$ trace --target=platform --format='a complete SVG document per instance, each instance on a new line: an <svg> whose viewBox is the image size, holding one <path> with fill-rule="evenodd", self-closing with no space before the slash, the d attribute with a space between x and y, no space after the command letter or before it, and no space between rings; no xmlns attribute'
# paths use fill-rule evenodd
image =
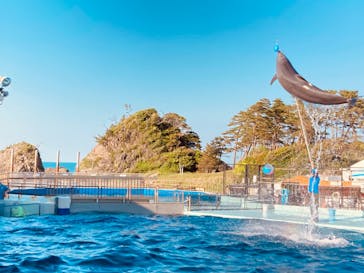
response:
<svg viewBox="0 0 364 273"><path fill-rule="evenodd" d="M185 211L185 215L194 216L206 216L241 219L256 219L260 220L281 222L298 224L303 225L308 225L310 222L310 214L309 207L284 205L272 205L249 202L247 206L240 198L226 197L222 197L220 206L216 208L204 209ZM363 211L359 210L335 209L335 217L330 216L328 208L319 208L319 221L315 225L319 227L323 227L353 231L364 233L364 218Z"/></svg>

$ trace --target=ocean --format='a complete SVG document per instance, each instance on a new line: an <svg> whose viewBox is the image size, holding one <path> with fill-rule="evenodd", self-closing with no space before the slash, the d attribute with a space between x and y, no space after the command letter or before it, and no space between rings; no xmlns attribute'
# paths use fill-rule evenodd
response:
<svg viewBox="0 0 364 273"><path fill-rule="evenodd" d="M69 170L70 173L74 173L76 171L76 167L77 163L75 162L60 162L60 167L63 167ZM56 168L56 162L43 162L43 165L45 169L48 168Z"/></svg>

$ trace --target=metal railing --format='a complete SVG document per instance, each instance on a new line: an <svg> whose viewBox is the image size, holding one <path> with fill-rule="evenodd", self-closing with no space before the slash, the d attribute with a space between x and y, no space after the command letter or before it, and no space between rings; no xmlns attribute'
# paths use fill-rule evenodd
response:
<svg viewBox="0 0 364 273"><path fill-rule="evenodd" d="M240 184L230 185L229 190L229 196L244 198L245 201L251 201L272 204L281 204L301 206L308 206L310 202L310 195L307 189L307 185L302 185L298 183L268 183L260 182L262 183L250 184ZM357 209L364 210L364 197L359 186L321 186L319 192L319 205L323 208L334 208ZM280 189L275 190L275 186Z"/></svg>
<svg viewBox="0 0 364 273"><path fill-rule="evenodd" d="M125 174L117 175L86 175L53 173L55 174L41 173L10 173L0 175L0 181L11 189L16 189L20 188L24 189L29 188L61 188L84 187L100 187L117 188L134 187L136 188L145 187L145 181L142 175L129 175Z"/></svg>
<svg viewBox="0 0 364 273"><path fill-rule="evenodd" d="M134 174L115 174L93 175L61 173L9 173L7 174L0 174L0 182L9 188L9 194L45 196L69 195L73 198L91 199L121 199L127 201L171 202L184 202L183 191L168 192L164 192L155 187L151 187L146 182L142 175Z"/></svg>
<svg viewBox="0 0 364 273"><path fill-rule="evenodd" d="M334 208L357 209L364 209L362 202L363 198L360 187L356 186L320 186L319 193L319 203L320 207L325 208ZM288 190L287 195L287 204L296 205L300 205L305 206L309 205L310 199L310 195L307 189L307 185L301 185L298 183L282 183L282 188ZM278 195L277 201L280 202L282 196Z"/></svg>
<svg viewBox="0 0 364 273"><path fill-rule="evenodd" d="M252 200L259 202L266 203L274 203L275 201L274 190L274 183L270 181L268 182L259 182L251 184L238 184L230 185L229 188L229 195L235 197L243 197L247 199Z"/></svg>

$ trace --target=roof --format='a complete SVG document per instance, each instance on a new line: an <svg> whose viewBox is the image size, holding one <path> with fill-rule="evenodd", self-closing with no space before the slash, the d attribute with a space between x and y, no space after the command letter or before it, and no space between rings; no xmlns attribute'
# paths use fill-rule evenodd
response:
<svg viewBox="0 0 364 273"><path fill-rule="evenodd" d="M296 176L285 180L284 183L293 183L297 184L297 183L301 185L308 185L309 183L309 177L307 176ZM331 182L326 180L323 180L323 178L320 182L320 187L323 186L331 186ZM352 183L348 181L343 181L343 184L341 184L345 187L350 186L348 187L352 186Z"/></svg>
<svg viewBox="0 0 364 273"><path fill-rule="evenodd" d="M363 168L364 170L364 160L362 160L352 165L351 166L350 168Z"/></svg>

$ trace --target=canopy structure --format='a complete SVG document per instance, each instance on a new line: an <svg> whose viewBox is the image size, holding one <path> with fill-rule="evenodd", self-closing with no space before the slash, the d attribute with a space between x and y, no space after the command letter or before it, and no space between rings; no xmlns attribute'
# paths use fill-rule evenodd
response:
<svg viewBox="0 0 364 273"><path fill-rule="evenodd" d="M353 186L354 185L361 186L363 191L364 187L364 160L362 160L352 165L348 168L343 170L342 172L342 176L344 181L352 181Z"/></svg>

